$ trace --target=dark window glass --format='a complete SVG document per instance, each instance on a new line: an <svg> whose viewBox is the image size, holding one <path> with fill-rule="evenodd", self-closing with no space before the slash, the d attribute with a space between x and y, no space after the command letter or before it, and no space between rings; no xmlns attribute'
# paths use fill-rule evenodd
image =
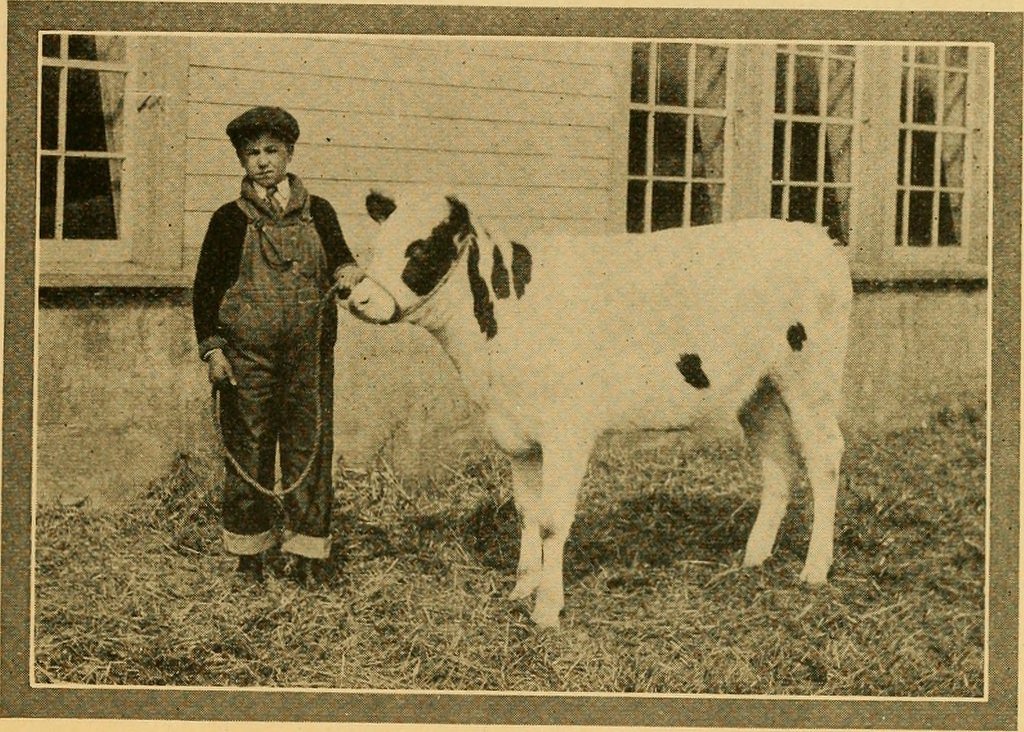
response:
<svg viewBox="0 0 1024 732"><path fill-rule="evenodd" d="M818 179L818 140L820 125L812 123L797 123L792 124L791 159L790 178L795 181L814 181Z"/></svg>
<svg viewBox="0 0 1024 732"><path fill-rule="evenodd" d="M926 191L911 191L909 195L909 225L908 238L910 246L930 246L931 239L933 193Z"/></svg>
<svg viewBox="0 0 1024 732"><path fill-rule="evenodd" d="M51 156L43 156L40 161L39 198L39 229L38 236L43 239L55 238L56 233L56 207L57 173L58 158Z"/></svg>
<svg viewBox="0 0 1024 732"><path fill-rule="evenodd" d="M45 150L57 150L59 143L58 135L59 125L59 91L61 70L53 67L43 67L41 82L41 103L40 138L41 148Z"/></svg>
<svg viewBox="0 0 1024 732"><path fill-rule="evenodd" d="M772 180L777 181L783 180L784 175L785 153L785 135L786 123L781 121L774 122L772 174Z"/></svg>
<svg viewBox="0 0 1024 732"><path fill-rule="evenodd" d="M795 75L794 112L797 114L816 115L820 114L820 99L821 59L802 56L796 56L795 61Z"/></svg>
<svg viewBox="0 0 1024 732"><path fill-rule="evenodd" d="M628 166L628 174L633 175L644 175L646 168L647 140L647 113L640 111L630 111L629 153Z"/></svg>
<svg viewBox="0 0 1024 732"><path fill-rule="evenodd" d="M645 201L646 181L633 180L628 182L627 203L627 232L634 233L640 233L644 231L645 209Z"/></svg>
<svg viewBox="0 0 1024 732"><path fill-rule="evenodd" d="M686 148L686 115L665 113L656 113L654 123L654 174L660 175L682 176L686 174L685 162Z"/></svg>
<svg viewBox="0 0 1024 732"><path fill-rule="evenodd" d="M652 230L656 231L668 228L680 227L683 222L683 204L686 191L686 183L654 181L652 192Z"/></svg>
<svg viewBox="0 0 1024 732"><path fill-rule="evenodd" d="M650 49L648 44L634 43L632 49L632 68L631 101L635 103L646 103L648 99L648 82Z"/></svg>
<svg viewBox="0 0 1024 732"><path fill-rule="evenodd" d="M658 90L657 103L666 105L686 106L688 97L687 93L688 71L688 45L682 44L661 44L659 48L659 57Z"/></svg>
<svg viewBox="0 0 1024 732"><path fill-rule="evenodd" d="M933 132L913 131L911 135L912 144L911 155L911 184L919 186L934 186L934 159L937 134Z"/></svg>
<svg viewBox="0 0 1024 732"><path fill-rule="evenodd" d="M44 34L42 37L42 56L49 58L60 58L61 36L54 34Z"/></svg>
<svg viewBox="0 0 1024 732"><path fill-rule="evenodd" d="M804 221L812 223L816 221L816 207L817 189L812 187L792 187L790 190L788 220Z"/></svg>
<svg viewBox="0 0 1024 732"><path fill-rule="evenodd" d="M722 210L722 198L724 190L724 186L720 184L694 183L692 187L692 194L690 224L696 226L711 224L721 220Z"/></svg>
<svg viewBox="0 0 1024 732"><path fill-rule="evenodd" d="M775 105L775 111L780 114L787 112L786 103L788 64L788 55L782 54L777 54L776 63Z"/></svg>
<svg viewBox="0 0 1024 732"><path fill-rule="evenodd" d="M67 157L65 161L65 187L63 233L64 239L116 239L118 235L115 208L115 186L119 186L120 161L99 159Z"/></svg>

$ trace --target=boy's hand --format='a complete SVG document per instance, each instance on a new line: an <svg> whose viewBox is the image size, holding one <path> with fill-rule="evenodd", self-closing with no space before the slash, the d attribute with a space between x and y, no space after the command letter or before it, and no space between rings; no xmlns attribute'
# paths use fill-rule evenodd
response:
<svg viewBox="0 0 1024 732"><path fill-rule="evenodd" d="M208 365L208 377L211 384L218 388L222 388L230 384L233 387L237 385L230 362L221 349L214 349L210 353L207 359Z"/></svg>
<svg viewBox="0 0 1024 732"><path fill-rule="evenodd" d="M361 280L365 278L365 274L356 264L348 264L340 267L334 272L334 287L338 298L343 300L348 298L352 290Z"/></svg>

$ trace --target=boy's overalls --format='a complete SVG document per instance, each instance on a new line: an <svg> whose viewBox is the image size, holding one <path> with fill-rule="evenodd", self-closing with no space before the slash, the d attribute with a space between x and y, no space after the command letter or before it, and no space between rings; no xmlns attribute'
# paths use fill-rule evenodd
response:
<svg viewBox="0 0 1024 732"><path fill-rule="evenodd" d="M310 213L309 196L297 178L291 177L291 198L284 213L257 195L247 179L237 203L249 219L237 279L223 297L218 315L237 386L222 389L222 431L226 448L245 471L267 489L274 487L275 455L279 447L282 485L288 488L301 475L319 443L319 449L305 481L284 498L287 512L282 551L325 560L331 551L329 531L332 491L333 348L336 339L337 313L333 297L325 297L331 284L322 245ZM224 549L238 555L257 554L273 545L274 500L251 487L228 462L222 509ZM318 436L317 407L321 414Z"/></svg>

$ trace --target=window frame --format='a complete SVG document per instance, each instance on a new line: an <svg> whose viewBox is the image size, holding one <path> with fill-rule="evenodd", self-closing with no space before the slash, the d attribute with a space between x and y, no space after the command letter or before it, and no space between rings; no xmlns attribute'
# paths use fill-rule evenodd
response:
<svg viewBox="0 0 1024 732"><path fill-rule="evenodd" d="M183 286L191 282L191 273L185 271L183 254L187 116L188 44L176 37L145 34L48 30L37 35L37 50L36 221L35 234L38 287L123 286ZM43 152L41 134L42 70L44 63L42 52L43 35L61 34L65 39L61 56L66 56L68 35L118 35L125 39L125 61L125 76L121 193L118 239L44 239L39 237L40 172ZM93 69L111 65L107 62L76 61L73 66ZM65 138L63 110L59 122L61 142Z"/></svg>

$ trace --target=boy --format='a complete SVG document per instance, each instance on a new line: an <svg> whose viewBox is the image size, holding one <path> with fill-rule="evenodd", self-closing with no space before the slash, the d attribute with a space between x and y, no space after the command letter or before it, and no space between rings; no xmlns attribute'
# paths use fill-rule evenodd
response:
<svg viewBox="0 0 1024 732"><path fill-rule="evenodd" d="M282 108L261 106L249 110L230 122L226 130L245 173L239 198L222 206L213 214L202 246L194 282L193 315L200 356L208 365L208 377L221 397L221 430L228 455L222 507L223 541L227 552L240 556L237 569L246 585L263 582L263 552L273 545L274 499L254 486L273 487L276 454L279 448L286 520L281 550L294 555L293 574L303 585L323 584L328 578L332 481L333 348L336 340L337 314L332 287L342 298L361 277L330 203L308 193L298 177L287 172L300 131L296 119Z"/></svg>

